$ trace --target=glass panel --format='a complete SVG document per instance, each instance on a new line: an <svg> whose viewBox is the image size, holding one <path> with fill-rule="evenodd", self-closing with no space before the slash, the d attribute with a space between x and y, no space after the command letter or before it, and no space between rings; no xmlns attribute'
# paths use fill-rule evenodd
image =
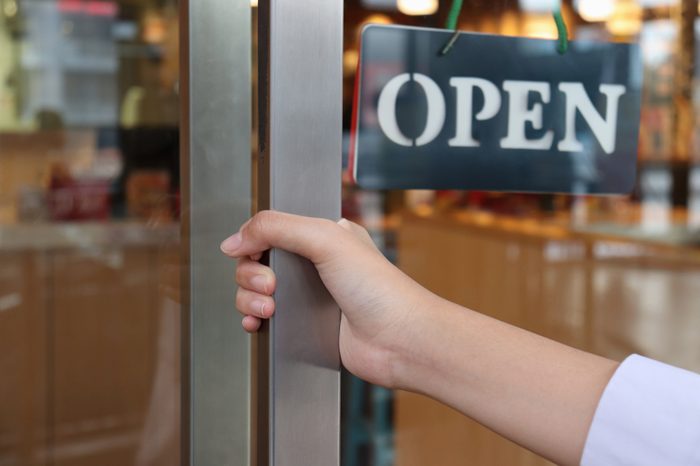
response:
<svg viewBox="0 0 700 466"><path fill-rule="evenodd" d="M0 9L0 375L0 464L44 465L174 465L179 463L180 276L179 272L178 9L174 0L1 0Z"/></svg>
<svg viewBox="0 0 700 466"><path fill-rule="evenodd" d="M614 2L563 2L563 13L573 38L640 42L645 70L637 186L629 196L589 197L449 191L366 191L352 186L346 178L343 197L344 216L365 225L385 254L418 282L447 299L570 345L619 360L635 352L700 373L700 340L695 329L700 326L700 250L697 246L700 235L700 188L697 77L692 74L697 34L692 33L698 2L660 1L619 0ZM394 392L366 384L346 373L343 388L343 466L370 465L536 465L549 463L430 399L406 392ZM551 2L505 0L493 1L465 0L459 29L495 34L556 38L558 34L550 12L540 6ZM442 1L434 15L410 16L397 11L395 2L378 0L346 1L344 72L345 132L349 135L360 28L367 23L444 27L451 1ZM413 5L434 3L415 1Z"/></svg>

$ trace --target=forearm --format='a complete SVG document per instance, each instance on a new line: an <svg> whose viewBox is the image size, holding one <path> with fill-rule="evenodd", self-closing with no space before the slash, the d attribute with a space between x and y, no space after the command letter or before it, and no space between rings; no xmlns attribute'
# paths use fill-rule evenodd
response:
<svg viewBox="0 0 700 466"><path fill-rule="evenodd" d="M395 370L397 387L425 394L453 407L491 429L560 465L578 465L591 422L602 393L618 366L616 362L577 350L458 306L437 297L428 303L431 309L415 312L419 323L414 326L416 333L409 338L410 347L402 350Z"/></svg>

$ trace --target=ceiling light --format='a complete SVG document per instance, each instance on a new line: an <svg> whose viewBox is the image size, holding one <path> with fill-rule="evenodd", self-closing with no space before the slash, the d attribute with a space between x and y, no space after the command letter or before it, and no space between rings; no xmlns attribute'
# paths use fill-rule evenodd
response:
<svg viewBox="0 0 700 466"><path fill-rule="evenodd" d="M614 13L616 1L614 0L578 0L576 3L576 9L584 20L590 22L599 22L608 20Z"/></svg>
<svg viewBox="0 0 700 466"><path fill-rule="evenodd" d="M250 3L251 7L258 7L258 0L250 0Z"/></svg>
<svg viewBox="0 0 700 466"><path fill-rule="evenodd" d="M421 15L431 15L437 12L439 4L438 0L397 0L397 6L399 11L407 15L412 15L416 16Z"/></svg>
<svg viewBox="0 0 700 466"><path fill-rule="evenodd" d="M558 35L556 26L550 15L528 15L525 19L523 30L525 36L534 38L549 39L556 39Z"/></svg>
<svg viewBox="0 0 700 466"><path fill-rule="evenodd" d="M344 52L343 57L343 74L346 76L351 76L356 72L359 59L359 54L357 50L353 49L349 49Z"/></svg>
<svg viewBox="0 0 700 466"><path fill-rule="evenodd" d="M643 11L641 6L639 6L635 0L618 0L615 6L613 15L606 25L607 30L613 35L623 37L628 37L636 35L640 32L642 25L642 17Z"/></svg>
<svg viewBox="0 0 700 466"><path fill-rule="evenodd" d="M379 24L388 25L393 23L392 19L389 16L381 14L371 14L362 21L362 25L371 24Z"/></svg>

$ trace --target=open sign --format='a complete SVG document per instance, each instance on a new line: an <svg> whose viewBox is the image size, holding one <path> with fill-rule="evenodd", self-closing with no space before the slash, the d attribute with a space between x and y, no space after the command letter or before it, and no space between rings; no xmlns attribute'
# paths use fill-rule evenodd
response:
<svg viewBox="0 0 700 466"><path fill-rule="evenodd" d="M448 31L389 26L370 26L363 33L350 158L354 178L362 187L382 189L412 188L612 194L630 192L635 182L641 91L641 62L637 45L574 41L566 54L560 56L553 41L463 33L448 56L440 56L438 52L452 34Z"/></svg>

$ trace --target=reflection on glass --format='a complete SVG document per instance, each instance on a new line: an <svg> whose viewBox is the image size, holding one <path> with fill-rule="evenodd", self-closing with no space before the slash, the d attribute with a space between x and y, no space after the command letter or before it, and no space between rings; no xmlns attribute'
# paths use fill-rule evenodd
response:
<svg viewBox="0 0 700 466"><path fill-rule="evenodd" d="M700 166L692 166L689 177L690 177L689 188L689 203L688 226L694 230L700 230Z"/></svg>
<svg viewBox="0 0 700 466"><path fill-rule="evenodd" d="M0 464L105 465L174 465L179 463L179 229L177 4L173 1L139 2L104 0L1 0L0 9L0 313Z"/></svg>
<svg viewBox="0 0 700 466"><path fill-rule="evenodd" d="M672 177L667 167L663 166L657 166L655 167L647 167L640 175L640 182L642 210L642 228L652 231L662 233L670 227L671 221L671 193L673 181Z"/></svg>
<svg viewBox="0 0 700 466"><path fill-rule="evenodd" d="M450 191L363 191L345 180L344 215L366 225L386 254L414 279L445 298L573 346L618 359L636 352L700 372L700 341L696 330L700 325L700 287L696 286L700 277L700 145L700 80L689 73L688 56L679 49L682 39L687 44L693 19L681 16L681 2L629 1L621 2L564 2L564 15L574 38L603 41L632 40L640 44L644 68L637 184L630 196L597 197ZM397 466L442 465L544 465L548 463L443 406L418 395L398 391L389 399L391 419L386 431L375 428L387 411L368 402L373 388L344 385L344 449L344 466L392 464ZM549 2L482 2L465 0L465 14L460 20L460 29L495 34L547 36L552 18L538 6ZM346 54L357 53L356 26L374 11L359 11L352 5L346 7ZM345 76L346 132L350 130L354 75L349 68ZM441 28L435 18L412 21L384 10L394 23ZM398 74L389 61L375 73ZM633 20L625 24L619 10L629 8ZM683 91L682 82L692 83L690 92ZM696 24L695 41L700 37L700 28Z"/></svg>

